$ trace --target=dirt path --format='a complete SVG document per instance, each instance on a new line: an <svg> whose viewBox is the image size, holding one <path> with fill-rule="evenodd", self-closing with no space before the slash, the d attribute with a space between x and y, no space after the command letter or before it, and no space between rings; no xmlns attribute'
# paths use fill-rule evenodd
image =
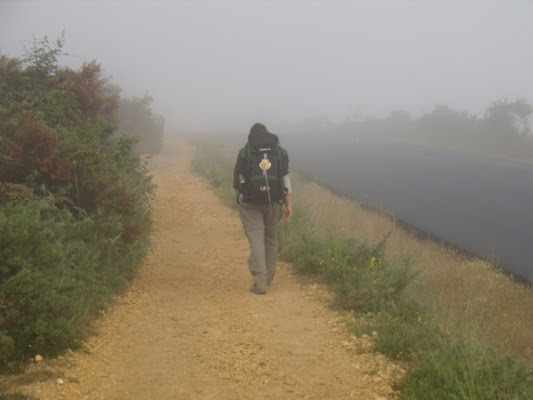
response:
<svg viewBox="0 0 533 400"><path fill-rule="evenodd" d="M90 340L85 349L50 362L45 366L57 372L53 379L19 388L44 400L103 399L107 400L190 399L395 399L390 383L402 371L378 355L357 351L368 339L351 337L345 330L337 315L321 300L316 287L303 285L293 276L289 265L280 262L278 276L265 297L249 293L250 278L247 268L248 247L237 212L222 205L207 185L188 170L193 148L186 145L177 145L153 160L153 174L158 187L154 210L153 251L128 292L98 323L99 335Z"/></svg>

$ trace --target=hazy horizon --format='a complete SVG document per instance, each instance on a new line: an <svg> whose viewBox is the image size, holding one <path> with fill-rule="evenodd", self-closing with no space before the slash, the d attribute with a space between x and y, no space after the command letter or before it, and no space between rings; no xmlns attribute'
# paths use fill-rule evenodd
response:
<svg viewBox="0 0 533 400"><path fill-rule="evenodd" d="M378 1L304 0L284 1L152 1L12 1L0 0L0 53L20 57L35 37L55 40L65 30L65 55L59 62L77 69L83 61L96 60L113 82L121 86L125 97L152 95L154 111L164 114L170 128L183 131L222 129L247 130L252 122L261 121L274 129L282 123L319 116L335 121L362 118L366 115L382 116L399 109L418 115L430 111L440 103L481 116L491 102L501 98L533 100L533 52L528 49L533 33L533 3L522 1Z"/></svg>

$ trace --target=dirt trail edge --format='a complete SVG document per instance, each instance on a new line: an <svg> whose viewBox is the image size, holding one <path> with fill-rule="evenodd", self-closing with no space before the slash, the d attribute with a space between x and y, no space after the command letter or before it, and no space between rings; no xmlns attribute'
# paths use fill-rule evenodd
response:
<svg viewBox="0 0 533 400"><path fill-rule="evenodd" d="M381 356L362 351L369 339L350 336L336 313L330 310L316 287L302 284L297 277L292 277L290 264L279 263L279 273L266 295L256 295L247 291L251 282L247 268L248 246L237 212L224 206L201 179L191 173L189 167L193 152L192 146L183 143L170 146L153 160L153 175L158 188L154 208L153 249L128 292L97 322L99 335L91 339L82 350L33 367L55 371L54 378L18 388L43 400L72 399L139 400L186 399L395 399L391 384L404 371Z"/></svg>

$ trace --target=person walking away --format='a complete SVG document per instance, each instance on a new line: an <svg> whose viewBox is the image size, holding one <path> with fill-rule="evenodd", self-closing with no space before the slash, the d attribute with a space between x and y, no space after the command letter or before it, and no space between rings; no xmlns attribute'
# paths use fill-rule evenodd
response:
<svg viewBox="0 0 533 400"><path fill-rule="evenodd" d="M276 262L278 250L277 237L277 226L282 216L288 221L292 215L291 200L292 190L289 175L289 161L287 151L280 145L278 136L268 131L264 124L256 123L251 127L246 145L240 150L234 167L233 186L239 207L239 213L250 247L250 255L248 259L248 265L253 281L250 291L257 294L265 294L267 286L271 283L276 273Z"/></svg>

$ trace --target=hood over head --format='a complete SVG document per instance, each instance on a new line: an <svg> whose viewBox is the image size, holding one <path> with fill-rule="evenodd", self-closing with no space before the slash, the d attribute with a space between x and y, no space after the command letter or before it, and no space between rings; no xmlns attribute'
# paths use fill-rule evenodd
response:
<svg viewBox="0 0 533 400"><path fill-rule="evenodd" d="M272 133L267 130L266 126L260 123L255 123L252 127L248 136L248 139L251 145L255 147L272 146L278 144L279 140L278 136Z"/></svg>

